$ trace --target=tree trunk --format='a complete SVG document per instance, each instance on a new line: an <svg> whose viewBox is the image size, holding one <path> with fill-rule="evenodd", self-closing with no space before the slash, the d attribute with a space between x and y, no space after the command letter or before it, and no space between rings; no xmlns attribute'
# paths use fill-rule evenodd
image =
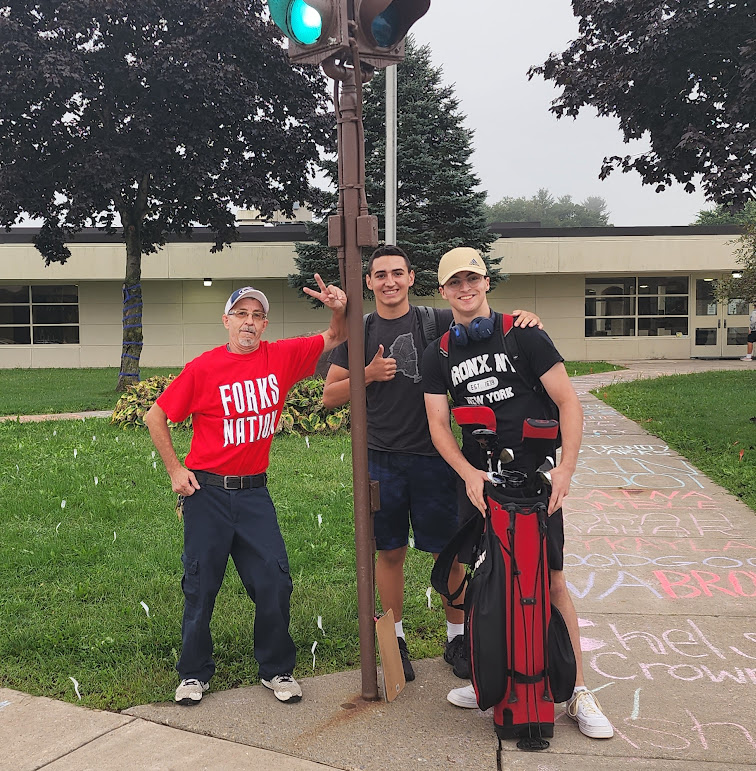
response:
<svg viewBox="0 0 756 771"><path fill-rule="evenodd" d="M142 246L139 225L129 224L124 227L127 254L125 280L123 287L123 336L120 369L116 391L122 392L140 380L139 367L141 353L143 344L141 270Z"/></svg>

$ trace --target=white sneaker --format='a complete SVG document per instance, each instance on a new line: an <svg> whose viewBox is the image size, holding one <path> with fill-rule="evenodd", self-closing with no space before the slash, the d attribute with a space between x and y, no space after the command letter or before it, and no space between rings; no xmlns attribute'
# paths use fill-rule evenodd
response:
<svg viewBox="0 0 756 771"><path fill-rule="evenodd" d="M577 722L580 730L583 734L591 738L611 738L613 734L613 729L608 719L603 713L596 697L586 687L574 692L567 705L566 714Z"/></svg>
<svg viewBox="0 0 756 771"><path fill-rule="evenodd" d="M184 705L194 705L200 702L204 693L209 689L209 684L205 682L192 678L182 680L175 692L175 702Z"/></svg>
<svg viewBox="0 0 756 771"><path fill-rule="evenodd" d="M300 701L302 697L302 692L300 686L290 673L284 673L273 677L269 680L261 679L262 684L273 691L276 698L280 701L288 703L294 703Z"/></svg>
<svg viewBox="0 0 756 771"><path fill-rule="evenodd" d="M745 356L740 358L741 361L752 361L752 357L751 355L747 355Z"/></svg>
<svg viewBox="0 0 756 771"><path fill-rule="evenodd" d="M451 690L447 696L447 700L452 704L458 707L473 709L478 708L477 698L472 684L467 686Z"/></svg>

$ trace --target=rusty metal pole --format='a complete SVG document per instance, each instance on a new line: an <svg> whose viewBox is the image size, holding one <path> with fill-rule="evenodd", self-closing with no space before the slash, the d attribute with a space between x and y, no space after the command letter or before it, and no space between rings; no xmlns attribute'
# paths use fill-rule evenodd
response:
<svg viewBox="0 0 756 771"><path fill-rule="evenodd" d="M355 79L363 74L350 67L343 67L338 72L342 92L336 102L338 129L339 181L339 213L329 219L329 243L338 248L340 263L343 271L347 296L348 358L350 381L352 453L359 637L363 700L378 699L375 635L375 607L373 541L370 486L368 469L363 304L362 246L377 244L377 221L368 215L364 195L364 142L362 130L361 95Z"/></svg>

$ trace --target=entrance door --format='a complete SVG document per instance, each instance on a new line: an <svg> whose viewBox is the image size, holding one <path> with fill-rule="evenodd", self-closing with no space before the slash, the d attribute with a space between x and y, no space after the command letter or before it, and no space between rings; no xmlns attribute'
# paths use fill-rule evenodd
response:
<svg viewBox="0 0 756 771"><path fill-rule="evenodd" d="M692 341L691 358L730 358L739 357L745 354L748 331L748 302L738 299L731 300L727 303L718 303L714 297L713 290L715 280L721 276L717 272L703 276L693 276L695 299L692 309Z"/></svg>

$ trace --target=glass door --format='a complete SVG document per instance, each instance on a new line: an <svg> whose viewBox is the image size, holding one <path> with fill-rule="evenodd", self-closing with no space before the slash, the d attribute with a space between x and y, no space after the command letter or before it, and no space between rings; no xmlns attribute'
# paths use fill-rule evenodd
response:
<svg viewBox="0 0 756 771"><path fill-rule="evenodd" d="M749 309L746 300L734 299L725 304L716 301L713 290L716 279L721 276L717 272L704 276L693 276L695 298L692 309L692 336L691 357L706 358L730 358L739 357L745 354L748 331L748 317Z"/></svg>

